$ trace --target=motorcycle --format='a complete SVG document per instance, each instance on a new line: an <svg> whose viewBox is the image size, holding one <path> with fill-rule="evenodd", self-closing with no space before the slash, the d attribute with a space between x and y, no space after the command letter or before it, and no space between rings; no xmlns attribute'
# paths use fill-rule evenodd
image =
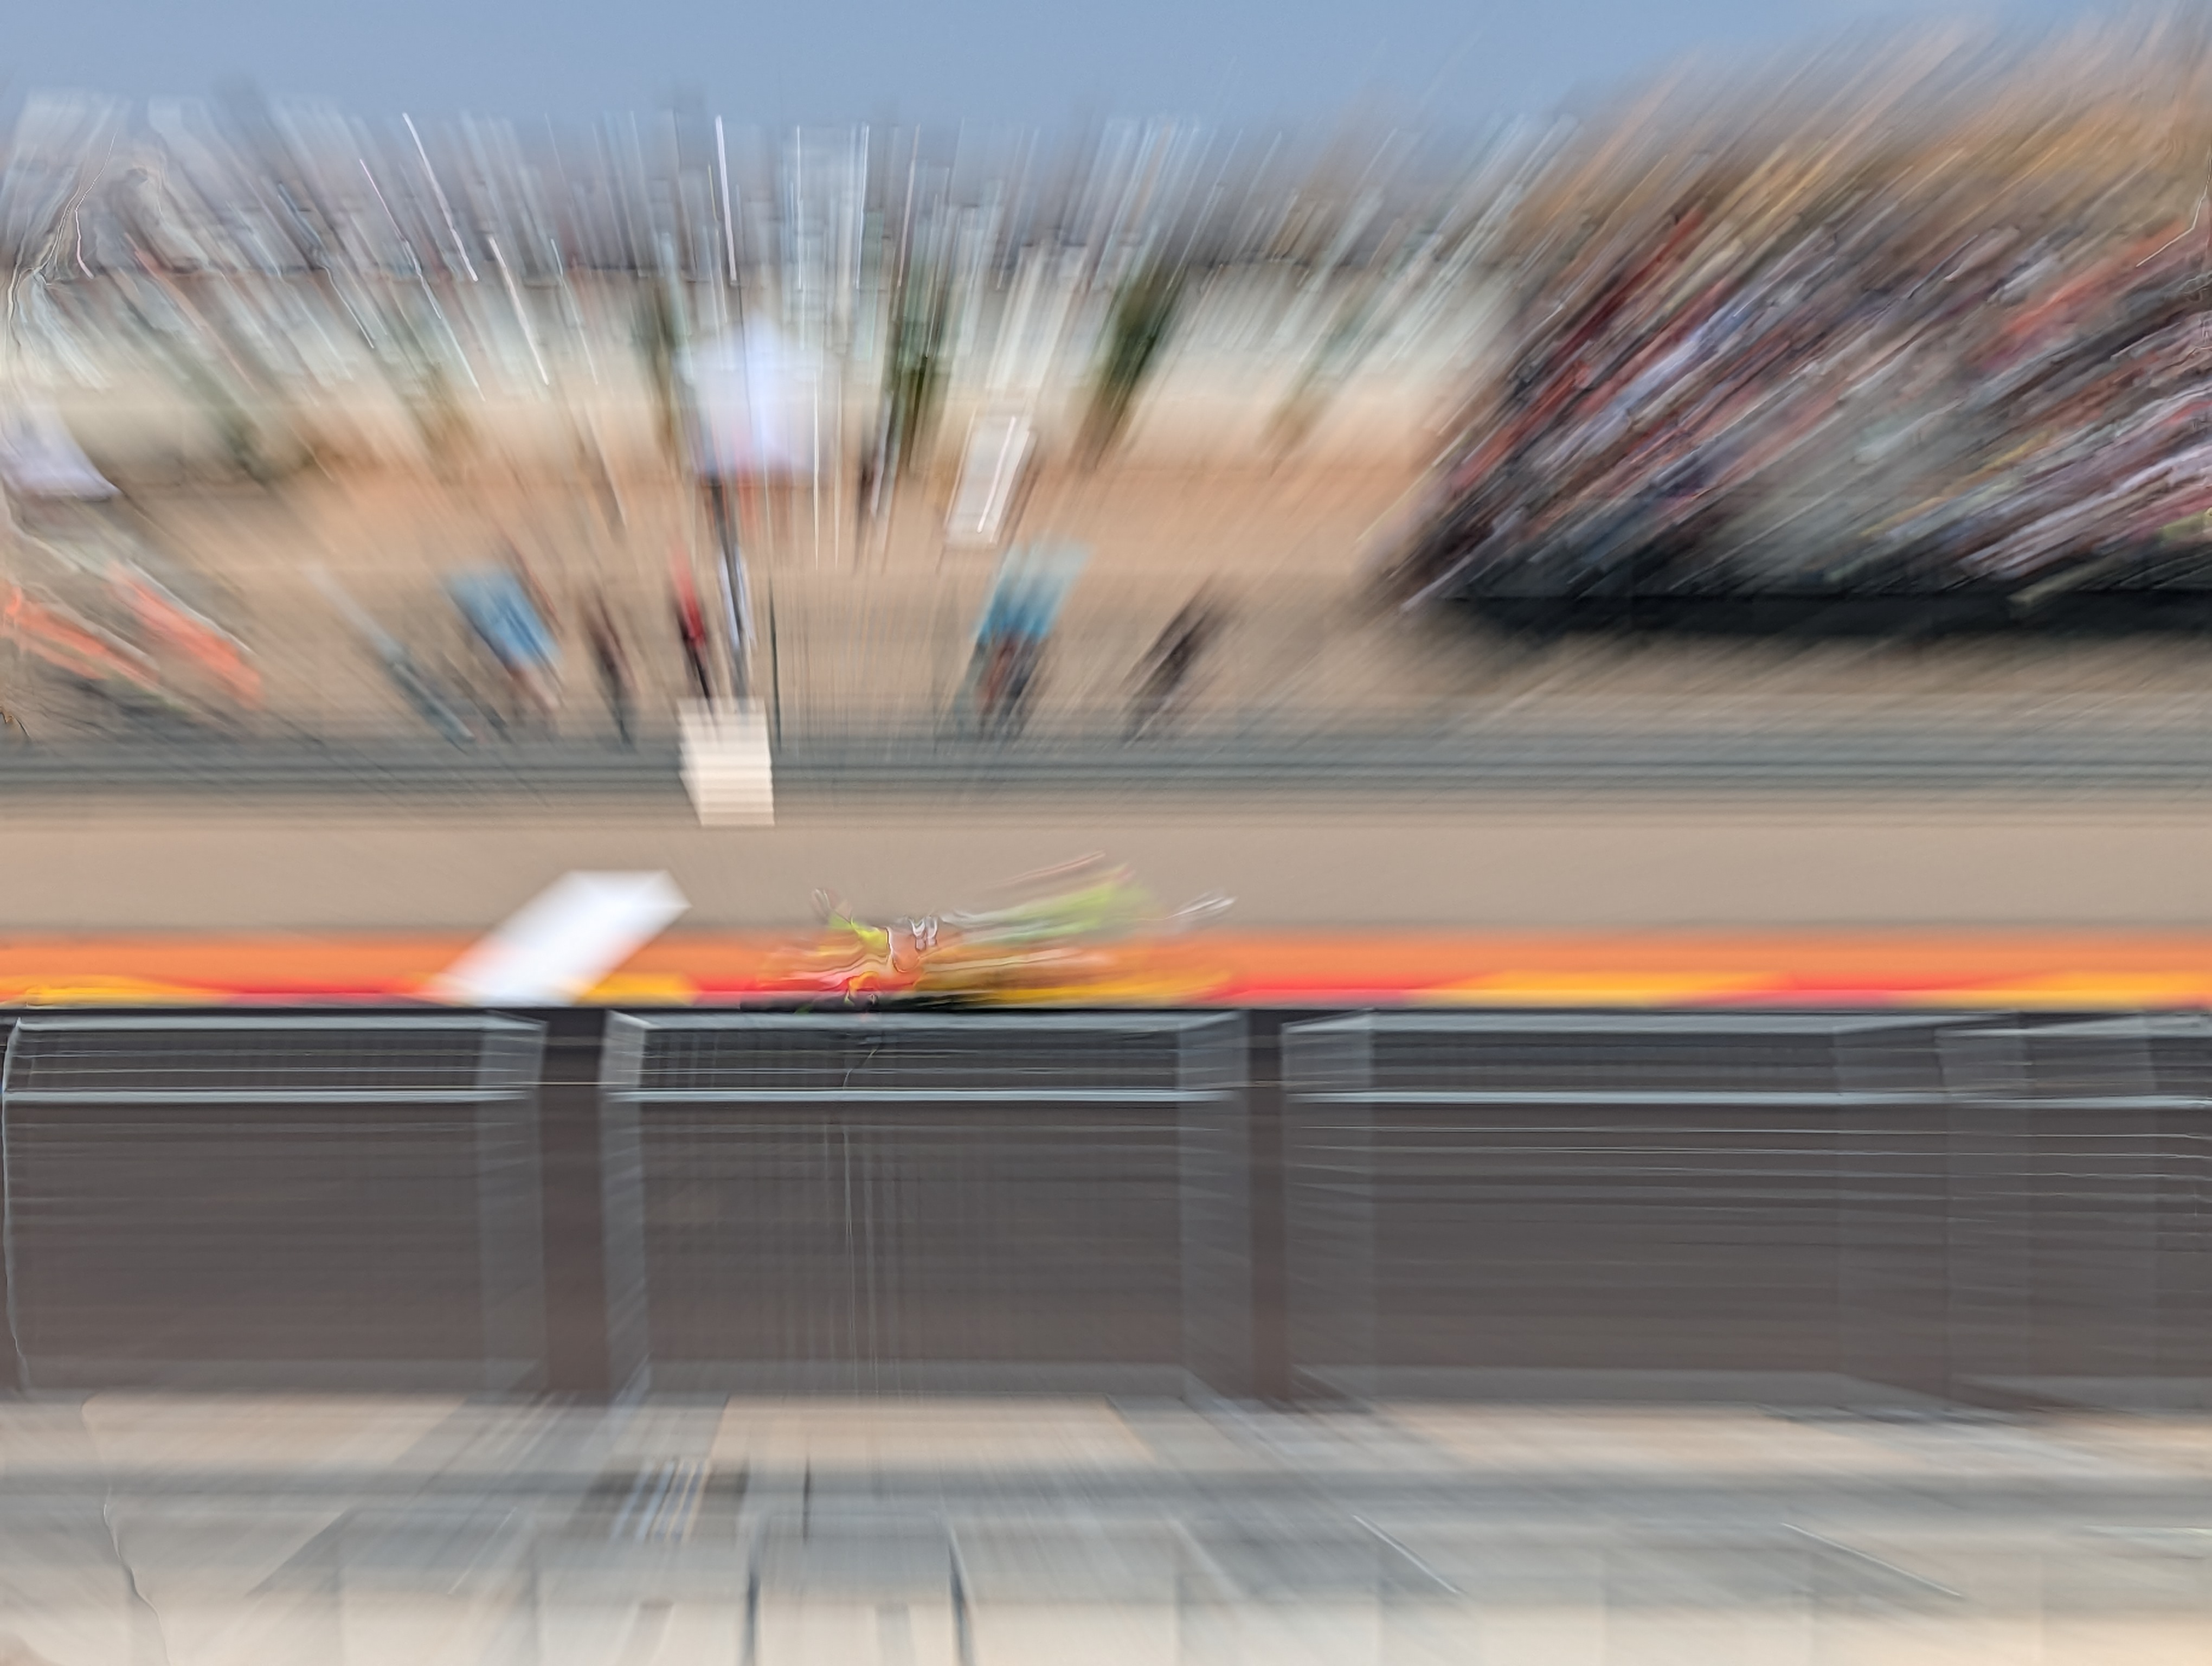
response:
<svg viewBox="0 0 2212 1666"><path fill-rule="evenodd" d="M1079 994L1143 984L1146 948L1159 938L1192 929L1225 913L1231 899L1213 894L1163 913L1126 868L1106 868L1092 860L1032 878L1055 887L1000 909L897 919L880 927L858 918L846 905L822 892L815 897L823 933L787 970L787 980L801 987L847 996L940 995L982 999Z"/></svg>

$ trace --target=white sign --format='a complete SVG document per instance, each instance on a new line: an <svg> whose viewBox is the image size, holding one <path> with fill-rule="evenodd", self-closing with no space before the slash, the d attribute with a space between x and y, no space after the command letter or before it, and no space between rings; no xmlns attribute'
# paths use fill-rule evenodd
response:
<svg viewBox="0 0 2212 1666"><path fill-rule="evenodd" d="M700 475L731 479L746 477L811 477L816 469L821 400L817 368L792 350L777 331L764 323L753 323L738 331L702 344L689 355L684 367L693 403L695 464Z"/></svg>
<svg viewBox="0 0 2212 1666"><path fill-rule="evenodd" d="M43 408L18 409L0 417L0 477L20 496L99 500L117 496L116 489L99 473L78 446L57 413Z"/></svg>
<svg viewBox="0 0 2212 1666"><path fill-rule="evenodd" d="M750 700L715 703L692 702L680 712L683 778L702 825L769 826L774 821L773 763L765 707Z"/></svg>
<svg viewBox="0 0 2212 1666"><path fill-rule="evenodd" d="M566 875L468 952L432 986L436 998L470 1006L566 1006L594 988L684 912L689 904L665 873L575 873Z"/></svg>
<svg viewBox="0 0 2212 1666"><path fill-rule="evenodd" d="M948 519L948 538L957 544L994 545L1001 538L1034 442L1032 427L1024 416L1001 414L979 416L971 431Z"/></svg>

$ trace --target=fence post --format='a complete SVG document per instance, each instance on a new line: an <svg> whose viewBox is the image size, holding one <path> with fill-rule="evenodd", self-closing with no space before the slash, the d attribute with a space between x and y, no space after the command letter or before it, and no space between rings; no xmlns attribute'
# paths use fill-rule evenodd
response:
<svg viewBox="0 0 2212 1666"><path fill-rule="evenodd" d="M1248 1017L1249 1220L1251 1242L1251 1383L1254 1396L1262 1403L1281 1404L1294 1397L1288 1309L1289 1294L1282 1034L1288 1013L1255 1010Z"/></svg>
<svg viewBox="0 0 2212 1666"><path fill-rule="evenodd" d="M613 1389L609 1358L599 1095L605 1016L597 1011L565 1011L549 1015L539 1097L542 1161L544 1260L547 1311L545 1328L546 1384L549 1391L595 1400L609 1399Z"/></svg>

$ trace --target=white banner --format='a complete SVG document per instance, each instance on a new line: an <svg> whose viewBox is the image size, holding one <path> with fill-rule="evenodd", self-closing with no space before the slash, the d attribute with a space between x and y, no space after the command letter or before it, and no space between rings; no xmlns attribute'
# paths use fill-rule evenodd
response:
<svg viewBox="0 0 2212 1666"><path fill-rule="evenodd" d="M778 331L765 323L750 323L741 330L702 344L687 355L684 370L692 403L694 464L700 475L730 479L745 477L812 477L820 449L816 431L821 415L819 368L792 349Z"/></svg>
<svg viewBox="0 0 2212 1666"><path fill-rule="evenodd" d="M436 998L469 1006L566 1006L588 994L684 912L689 904L665 873L575 873L564 876L464 955L432 987Z"/></svg>
<svg viewBox="0 0 2212 1666"><path fill-rule="evenodd" d="M0 477L10 490L21 496L98 500L117 496L117 489L99 473L77 445L56 411L31 406L0 414Z"/></svg>

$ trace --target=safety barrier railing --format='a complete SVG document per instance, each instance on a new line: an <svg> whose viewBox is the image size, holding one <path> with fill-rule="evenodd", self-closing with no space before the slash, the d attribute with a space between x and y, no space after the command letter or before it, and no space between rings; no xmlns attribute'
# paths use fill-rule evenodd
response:
<svg viewBox="0 0 2212 1666"><path fill-rule="evenodd" d="M0 1081L9 1332L18 1382L37 1389L123 1385L553 1388L571 1393L1071 1391L1285 1399L1402 1395L1753 1399L1789 1403L2188 1406L2212 1398L2212 1018L2187 1013L2078 1017L1953 1012L1027 1012L953 1011L327 1015L25 1014L15 1022Z"/></svg>

